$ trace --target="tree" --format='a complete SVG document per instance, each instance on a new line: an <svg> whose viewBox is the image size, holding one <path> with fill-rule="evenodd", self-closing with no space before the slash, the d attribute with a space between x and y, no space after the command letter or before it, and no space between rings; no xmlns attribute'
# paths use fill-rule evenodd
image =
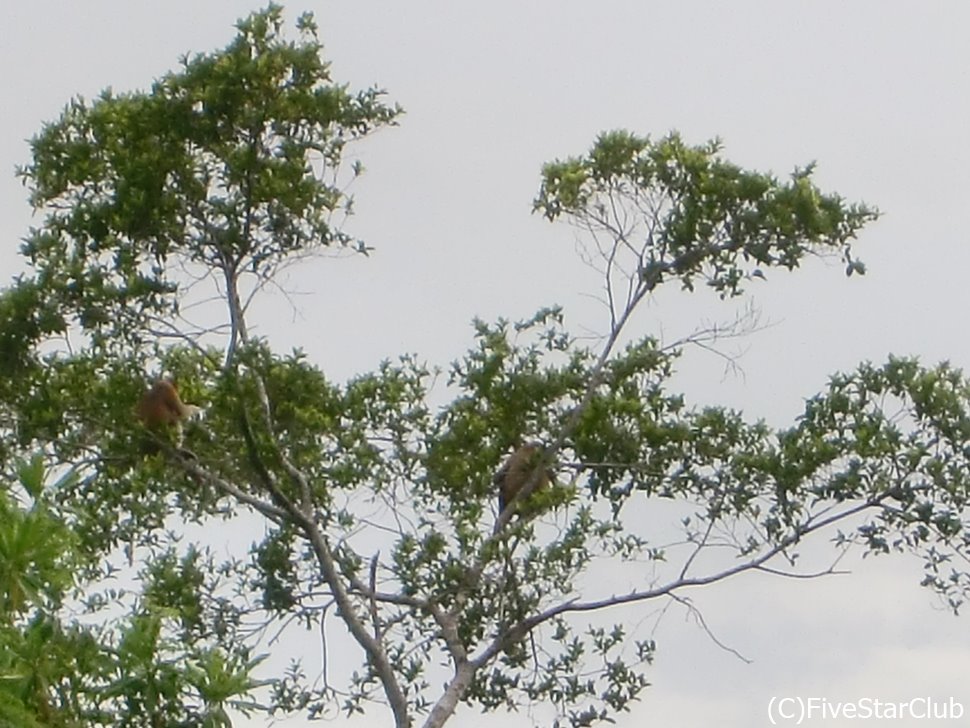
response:
<svg viewBox="0 0 970 728"><path fill-rule="evenodd" d="M96 555L89 549L81 549L66 521L52 510L53 493L73 485L76 474L71 471L47 487L42 457L15 463L20 486L0 495L0 670L0 724L33 728L84 724L149 725L187 724L211 727L230 725L227 708L247 711L252 703L241 698L258 685L248 675L259 659L242 664L217 650L197 649L192 642L182 643L165 634L163 627L192 616L190 608L180 611L149 608L109 622L91 625L84 621L65 623L57 613L70 600L75 571L93 566L85 562ZM181 576L170 562L153 565L155 575ZM105 607L94 596L89 611Z"/></svg>
<svg viewBox="0 0 970 728"><path fill-rule="evenodd" d="M622 711L643 691L654 646L607 620L620 607L668 599L684 602L688 590L753 570L792 570L798 544L824 529L839 529L841 547L918 552L927 562L926 582L958 609L967 591L967 572L951 565L968 547L964 517L970 441L967 382L959 371L898 359L835 376L792 427L778 431L720 407L690 408L668 382L683 348L724 333L713 329L672 345L633 335L628 324L641 302L661 285L708 286L725 299L741 294L749 278L797 268L808 255L841 256L849 275L865 272L851 244L876 211L817 189L809 165L785 180L739 168L723 159L719 142L693 147L675 134L654 140L623 131L602 134L587 154L546 165L534 208L551 220L566 219L588 233L590 261L602 269L609 328L598 347L584 347L565 329L562 311L550 307L516 324L476 322L475 342L436 389L436 371L409 355L338 385L301 353L280 354L248 331L249 312L280 269L326 248L369 252L341 228L352 202L343 187L346 144L395 121L400 112L375 89L354 93L330 80L311 15L298 19L299 41L285 40L281 8L272 6L240 22L236 39L223 50L190 58L146 92L74 101L32 141L33 161L21 171L44 222L28 236L23 252L33 269L0 296L2 463L12 483L15 456L37 451L52 471L67 466L76 474L45 495L45 511L68 528L85 620L61 608L70 590L62 585L39 612L57 628L95 645L82 667L43 671L44 681L16 694L16 710L94 725L226 725L230 706L251 710L355 713L382 702L398 726L442 726L462 703L487 712L543 702L556 712L556 725L588 726ZM339 623L358 651L358 668L317 682L297 664L283 676L260 672L261 626ZM130 416L150 372L172 372L186 400L207 407L205 424L187 427L184 448L137 425ZM533 476L509 507L497 514L494 475L512 449L532 440L543 442ZM688 511L680 547L651 542L632 517L660 499L676 499ZM265 534L247 554L218 560L204 538L179 522L217 528L224 522ZM179 303L210 292L213 285L224 308L216 324L192 326ZM604 561L629 580L629 590L603 592L589 572ZM6 643L28 634L33 625L8 595ZM109 580L128 556L134 588L117 589ZM657 581L646 581L644 561L658 568Z"/></svg>

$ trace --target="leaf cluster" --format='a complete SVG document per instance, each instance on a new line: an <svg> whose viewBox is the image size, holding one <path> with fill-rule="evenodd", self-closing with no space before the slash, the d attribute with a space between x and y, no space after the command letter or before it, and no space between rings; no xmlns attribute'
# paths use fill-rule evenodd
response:
<svg viewBox="0 0 970 728"><path fill-rule="evenodd" d="M147 91L116 93L108 90L91 103L77 97L31 141L32 163L20 169L35 209L44 213L44 224L28 235L21 251L36 271L36 288L43 291L49 307L0 335L17 341L76 325L105 347L139 342L147 318L178 311L178 300L172 295L184 281L171 274L192 266L216 266L232 275L247 273L264 282L287 260L332 245L358 245L332 221L353 206L336 177L346 144L394 121L401 109L384 104L378 88L355 92L332 81L311 16L300 19L298 41L285 39L281 7L273 5L239 22L237 38L222 50L184 58L181 71L165 74Z"/></svg>
<svg viewBox="0 0 970 728"><path fill-rule="evenodd" d="M839 253L845 261L847 274L864 273L864 265L852 256L851 244L860 229L879 215L875 209L863 204L848 204L837 194L824 194L813 182L814 163L795 170L786 183L769 174L745 170L721 157L722 144L717 140L698 146L688 145L676 132L656 141L623 130L601 134L587 155L547 163L543 168L541 188L533 206L549 220L565 217L595 234L606 233L611 240L607 257L630 257L629 270L651 291L670 277L690 291L698 278L723 297L739 295L750 276L764 276L764 269L775 267L795 269L808 254Z"/></svg>
<svg viewBox="0 0 970 728"><path fill-rule="evenodd" d="M926 583L958 609L970 584L966 571L970 387L959 370L899 358L835 376L792 426L777 430L725 407L692 407L670 382L685 345L667 345L630 329L636 305L663 283L707 284L722 297L740 295L750 278L799 267L810 256L838 254L851 274L865 271L851 245L877 211L818 189L809 164L785 181L726 162L718 142L693 147L674 134L655 141L626 132L603 133L587 154L546 165L535 208L549 219L567 219L589 233L589 253L603 273L610 329L594 349L573 338L556 306L518 323L476 321L472 347L442 374L410 355L337 383L300 351L282 354L248 331L247 276L264 286L287 264L334 244L364 250L339 224L352 205L337 173L347 143L393 122L399 113L375 88L356 93L332 80L310 15L297 21L298 41L284 38L281 8L272 6L239 22L237 39L220 51L190 57L146 91L75 100L32 141L33 162L21 171L43 220L22 248L33 270L0 295L0 465L11 486L0 502L0 717L26 725L93 724L228 725L229 710L304 711L315 717L385 701L400 728L427 714L427 726L441 726L462 702L487 711L544 704L557 725L585 726L612 720L644 691L655 646L624 627L620 610L754 570L795 563L800 542L825 528L873 553L912 551L926 559ZM270 629L327 627L337 619L360 652L340 674L310 675L299 662L264 685L257 648ZM205 408L204 421L186 424L184 444L171 432L146 430L131 415L150 378L164 370L176 378L184 400ZM495 478L511 451L539 442L535 471L556 476L499 514ZM226 319L210 330L191 326L180 316L185 284L218 279ZM681 505L681 529L672 541L656 534L649 514L670 500ZM248 540L248 552L217 558L206 544L219 527ZM46 489L43 464L74 473ZM595 577L608 568L615 577L607 594ZM134 589L115 584L127 561ZM87 621L64 616L82 603ZM14 456L37 452L40 458L25 466Z"/></svg>

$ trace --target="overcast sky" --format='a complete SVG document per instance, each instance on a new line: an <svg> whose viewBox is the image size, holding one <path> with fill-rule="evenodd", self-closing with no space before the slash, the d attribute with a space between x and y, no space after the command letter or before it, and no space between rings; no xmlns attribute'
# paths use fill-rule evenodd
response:
<svg viewBox="0 0 970 728"><path fill-rule="evenodd" d="M720 361L696 355L685 360L679 380L692 402L728 404L779 426L789 422L830 373L895 353L968 365L970 347L964 334L970 249L966 224L970 163L970 4L963 2L834 1L792 2L552 2L319 2L286 5L290 21L305 9L315 11L336 79L358 86L378 84L408 111L397 129L385 130L356 148L369 172L356 186L357 212L348 229L377 249L370 259L323 260L293 272L286 285L307 295L265 300L256 322L281 347L301 346L336 380L375 366L382 358L413 350L432 363L446 364L470 343L472 316L525 318L543 304L563 303L572 323L602 331L606 320L593 299L599 280L575 255L575 231L529 214L542 162L586 151L599 131L620 127L657 136L677 128L691 143L721 136L727 157L744 166L784 173L816 159L820 186L877 206L886 214L863 235L857 251L870 268L867 277L846 279L839 265L816 262L793 274L774 272L753 287L753 302L775 326L744 341L743 376L723 377ZM694 594L717 638L753 661L749 665L717 647L698 627L673 611L657 627L658 657L645 698L617 725L746 726L767 724L767 702L774 695L903 701L926 695L970 701L966 679L970 624L943 611L930 593L919 588L920 564L909 557L848 562L854 574L810 582L748 577ZM34 0L0 6L0 95L0 192L2 199L0 270L4 283L21 268L15 251L32 219L13 166L29 161L26 141L73 96L142 88L176 65L180 54L221 48L233 38L233 22L261 3L208 0L51 2ZM660 295L638 321L639 330L673 336L731 312L712 295ZM387 725L380 708L359 725Z"/></svg>

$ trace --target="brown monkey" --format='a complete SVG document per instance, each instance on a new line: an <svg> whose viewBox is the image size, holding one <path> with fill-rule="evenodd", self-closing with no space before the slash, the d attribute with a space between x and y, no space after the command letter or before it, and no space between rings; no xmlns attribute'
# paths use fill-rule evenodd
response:
<svg viewBox="0 0 970 728"><path fill-rule="evenodd" d="M184 404L180 398L175 383L167 379L161 379L142 395L136 409L136 417L149 429L157 430L164 427L175 426L177 434L177 445L181 447L183 435L182 430L183 421L191 418L202 412L202 408L192 404Z"/></svg>
<svg viewBox="0 0 970 728"><path fill-rule="evenodd" d="M541 444L532 442L521 446L513 452L493 477L493 483L499 488L499 510L500 514L513 503L523 489L528 485L537 468L542 467L541 461L543 450ZM547 468L543 468L534 487L529 493L534 493L548 486L552 478L552 472Z"/></svg>

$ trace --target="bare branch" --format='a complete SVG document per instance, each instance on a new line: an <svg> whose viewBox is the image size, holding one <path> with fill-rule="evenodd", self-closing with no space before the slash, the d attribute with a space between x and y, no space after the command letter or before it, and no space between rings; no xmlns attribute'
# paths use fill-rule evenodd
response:
<svg viewBox="0 0 970 728"><path fill-rule="evenodd" d="M738 651L723 642L715 635L706 622L700 610L694 605L690 599L674 594L669 594L670 598L683 606L688 610L688 614L695 619L695 620L711 640L721 649L733 655L746 664L751 664L752 660L748 659Z"/></svg>
<svg viewBox="0 0 970 728"><path fill-rule="evenodd" d="M477 667L486 664L498 654L508 642L519 639L540 625L563 614L606 610L617 606L648 601L664 596L671 596L676 592L689 588L716 583L745 572L758 569L809 534L874 507L878 507L886 494L841 511L826 518L806 522L761 555L730 568L699 577L680 577L662 586L646 590L635 590L628 593L590 601L581 601L577 598L571 599L522 620L508 630L506 635L498 637L477 656L472 661Z"/></svg>

